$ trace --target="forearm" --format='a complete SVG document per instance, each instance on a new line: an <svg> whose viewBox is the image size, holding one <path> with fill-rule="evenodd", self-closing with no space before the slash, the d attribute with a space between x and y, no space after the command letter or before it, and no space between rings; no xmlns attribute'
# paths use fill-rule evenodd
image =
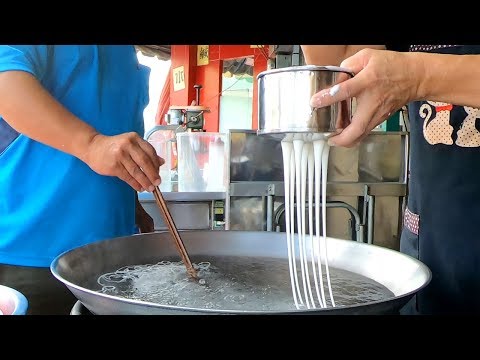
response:
<svg viewBox="0 0 480 360"><path fill-rule="evenodd" d="M415 64L421 64L421 75L416 92L417 95L415 100L426 100L442 102L471 107L480 108L480 55L454 55L440 54L418 53L409 53L408 56L412 67L419 66Z"/></svg>
<svg viewBox="0 0 480 360"><path fill-rule="evenodd" d="M95 129L71 113L52 97L31 74L21 71L0 72L0 114L10 126L19 132L35 140L77 157L81 159L92 139L98 134Z"/></svg>
<svg viewBox="0 0 480 360"><path fill-rule="evenodd" d="M339 66L343 60L349 57L364 48L385 49L385 45L301 45L302 50L306 63L310 65L314 65L325 66L329 65L334 66Z"/></svg>

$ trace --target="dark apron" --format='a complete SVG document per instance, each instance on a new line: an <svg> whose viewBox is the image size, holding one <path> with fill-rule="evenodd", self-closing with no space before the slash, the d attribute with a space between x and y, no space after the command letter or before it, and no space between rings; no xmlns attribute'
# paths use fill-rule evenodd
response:
<svg viewBox="0 0 480 360"><path fill-rule="evenodd" d="M480 130L480 110L451 104L422 101L409 104L409 114L411 130L410 174L408 208L405 214L400 246L400 250L420 260L428 266L432 272L432 281L426 288L418 293L417 297L402 310L403 314L420 313L418 314L480 313ZM443 46L411 47L412 51L421 51L458 54L480 54L480 46Z"/></svg>

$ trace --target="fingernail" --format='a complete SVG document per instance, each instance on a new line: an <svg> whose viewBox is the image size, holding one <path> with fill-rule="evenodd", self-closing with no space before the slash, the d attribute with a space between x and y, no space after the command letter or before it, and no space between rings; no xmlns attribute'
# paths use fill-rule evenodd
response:
<svg viewBox="0 0 480 360"><path fill-rule="evenodd" d="M151 186L149 186L148 190L151 192L153 192L155 188L152 184Z"/></svg>
<svg viewBox="0 0 480 360"><path fill-rule="evenodd" d="M328 145L331 146L336 146L336 144L331 140L333 139L328 139L327 142Z"/></svg>
<svg viewBox="0 0 480 360"><path fill-rule="evenodd" d="M139 192L144 192L145 191L144 188L140 188Z"/></svg>
<svg viewBox="0 0 480 360"><path fill-rule="evenodd" d="M331 96L333 96L339 91L340 87L338 84L334 86L330 89L329 94Z"/></svg>

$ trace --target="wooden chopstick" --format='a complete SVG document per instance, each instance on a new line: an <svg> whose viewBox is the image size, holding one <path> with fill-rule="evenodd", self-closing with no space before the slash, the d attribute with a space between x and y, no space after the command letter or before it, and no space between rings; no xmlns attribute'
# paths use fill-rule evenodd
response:
<svg viewBox="0 0 480 360"><path fill-rule="evenodd" d="M157 185L153 192L154 196L163 216L165 223L166 223L173 238L178 251L187 269L187 273L194 279L198 279L198 275L191 262L186 249L178 231L168 208L161 192Z"/></svg>

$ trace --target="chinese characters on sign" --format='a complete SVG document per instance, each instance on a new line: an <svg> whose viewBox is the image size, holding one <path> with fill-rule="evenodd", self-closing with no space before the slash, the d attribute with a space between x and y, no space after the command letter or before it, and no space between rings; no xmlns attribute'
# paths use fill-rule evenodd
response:
<svg viewBox="0 0 480 360"><path fill-rule="evenodd" d="M197 66L206 65L210 64L209 63L209 45L197 45Z"/></svg>
<svg viewBox="0 0 480 360"><path fill-rule="evenodd" d="M179 66L181 67L174 68L172 73L173 77L173 81L174 91L185 89L185 77L184 66Z"/></svg>

